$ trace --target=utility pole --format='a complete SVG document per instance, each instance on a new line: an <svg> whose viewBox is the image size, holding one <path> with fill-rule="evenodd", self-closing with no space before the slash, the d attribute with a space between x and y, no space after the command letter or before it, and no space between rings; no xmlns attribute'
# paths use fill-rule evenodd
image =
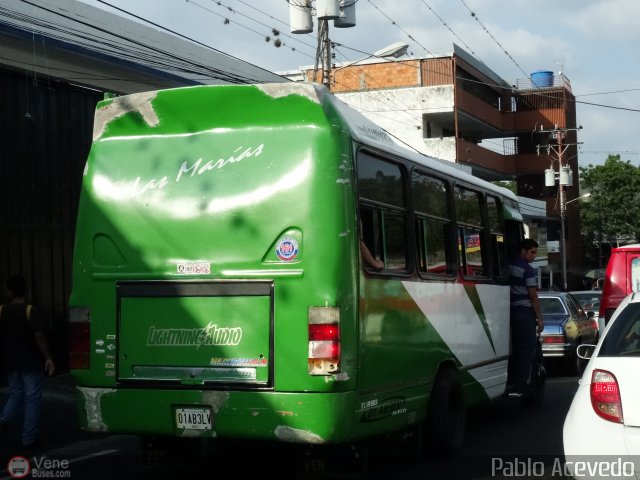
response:
<svg viewBox="0 0 640 480"><path fill-rule="evenodd" d="M355 13L356 0L290 0L289 5L291 33L300 34L313 32L312 16L313 12L313 1L315 1L315 14L318 20L318 41L312 82L316 82L319 63L322 69L322 83L329 89L331 84L332 54L332 44L329 37L329 21L333 20L335 28L348 28L356 26Z"/></svg>
<svg viewBox="0 0 640 480"><path fill-rule="evenodd" d="M331 83L331 74L332 62L331 43L329 37L329 19L321 19L319 27L320 33L319 44L321 42L323 82L322 80L323 85L330 89Z"/></svg>
<svg viewBox="0 0 640 480"><path fill-rule="evenodd" d="M566 213L566 204L574 200L566 201L566 187L573 186L573 174L568 163L565 162L564 155L569 147L578 145L582 142L570 143L564 143L568 131L579 131L583 127L575 128L559 128L556 124L553 130L543 130L542 125L538 133L546 133L550 134L551 139L556 141L555 145L550 143L541 147L546 147L548 156L552 152L557 156L558 166L557 179L558 177L558 194L560 202L561 236L561 243L560 248L561 252L562 278L564 291L568 289L566 261L566 235L565 231ZM556 178L556 172L553 166L553 158L552 163L549 169L545 169L545 186L550 187L555 186ZM537 153L540 154L541 145L537 145Z"/></svg>

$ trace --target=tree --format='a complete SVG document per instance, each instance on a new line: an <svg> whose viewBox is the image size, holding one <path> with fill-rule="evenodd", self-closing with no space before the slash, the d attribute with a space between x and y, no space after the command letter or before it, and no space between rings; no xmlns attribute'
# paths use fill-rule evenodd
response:
<svg viewBox="0 0 640 480"><path fill-rule="evenodd" d="M500 180L496 181L492 181L493 184L501 187L506 188L511 191L515 194L517 195L517 182L513 180Z"/></svg>
<svg viewBox="0 0 640 480"><path fill-rule="evenodd" d="M640 169L629 162L621 160L620 155L609 155L603 165L580 167L580 183L582 190L591 192L591 201L582 205L580 213L583 234L591 245L606 241L613 243L620 241L626 243L637 242L640 238L640 173Z"/></svg>

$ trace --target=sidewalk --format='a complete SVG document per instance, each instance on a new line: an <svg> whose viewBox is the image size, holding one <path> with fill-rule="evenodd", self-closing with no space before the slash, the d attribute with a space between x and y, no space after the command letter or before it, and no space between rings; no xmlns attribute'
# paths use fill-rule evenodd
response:
<svg viewBox="0 0 640 480"><path fill-rule="evenodd" d="M40 425L40 439L43 451L53 449L70 442L102 437L105 435L81 431L79 427L75 390L75 382L68 372L45 378L43 397L43 407ZM19 434L21 421L10 425L6 437L1 439L0 454L15 454L21 448ZM8 394L8 387L5 383L0 389L0 409L5 404Z"/></svg>

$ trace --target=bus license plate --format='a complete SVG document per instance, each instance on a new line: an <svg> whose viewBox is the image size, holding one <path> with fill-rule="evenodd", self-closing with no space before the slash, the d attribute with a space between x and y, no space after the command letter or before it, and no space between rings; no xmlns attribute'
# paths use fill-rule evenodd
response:
<svg viewBox="0 0 640 480"><path fill-rule="evenodd" d="M176 408L175 413L177 428L187 430L212 430L212 412L210 409L202 408Z"/></svg>

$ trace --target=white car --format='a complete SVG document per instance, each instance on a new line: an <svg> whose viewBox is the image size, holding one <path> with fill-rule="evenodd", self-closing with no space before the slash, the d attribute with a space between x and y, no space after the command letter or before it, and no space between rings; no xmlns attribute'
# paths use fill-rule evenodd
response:
<svg viewBox="0 0 640 480"><path fill-rule="evenodd" d="M632 293L624 299L614 313L597 346L581 345L578 350L580 356L590 357L564 423L563 436L566 471L576 478L623 478L640 479L640 293Z"/></svg>

